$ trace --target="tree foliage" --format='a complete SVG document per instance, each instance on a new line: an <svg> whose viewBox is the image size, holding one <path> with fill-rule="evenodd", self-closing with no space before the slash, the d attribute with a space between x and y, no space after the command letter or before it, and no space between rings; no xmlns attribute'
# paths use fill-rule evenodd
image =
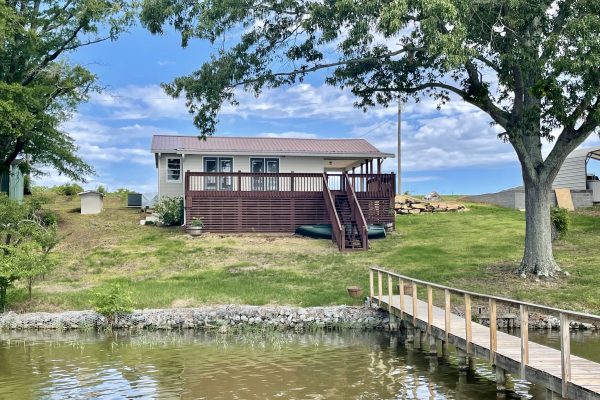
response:
<svg viewBox="0 0 600 400"><path fill-rule="evenodd" d="M49 166L74 179L82 179L94 170L75 154L77 149L72 138L60 129L60 125L92 91L97 89L96 76L83 66L68 62L68 54L82 47L108 40L114 40L131 22L133 15L132 7L127 0L110 1L104 0L58 0L10 1L0 2L0 168L6 169L19 155L27 154L33 167Z"/></svg>
<svg viewBox="0 0 600 400"><path fill-rule="evenodd" d="M28 199L27 203L21 204L9 199L6 195L0 194L0 310L5 310L7 290L15 281L25 279L31 296L31 289L35 279L51 270L54 265L49 254L59 241L55 221L46 221L40 208L41 204L35 199Z"/></svg>
<svg viewBox="0 0 600 400"><path fill-rule="evenodd" d="M565 157L599 127L600 113L600 2L593 0L330 0L316 1L294 0L144 0L141 20L151 32L162 33L165 26L170 25L180 32L183 47L194 37L210 41L217 49L211 59L190 75L178 77L163 87L171 97L185 96L195 123L205 136L214 132L220 107L227 102L236 103L236 92L243 90L259 95L263 90L301 82L308 74L320 71L328 84L350 89L357 99L356 106L365 109L380 104L385 106L411 97L418 101L424 95L431 96L442 105L452 98L462 99L487 113L494 124L502 128L501 138L512 145L521 164L529 207L527 219L526 248L521 271L551 276L558 268L551 253L549 206L543 201ZM543 140L554 141L552 152L544 159L541 149Z"/></svg>

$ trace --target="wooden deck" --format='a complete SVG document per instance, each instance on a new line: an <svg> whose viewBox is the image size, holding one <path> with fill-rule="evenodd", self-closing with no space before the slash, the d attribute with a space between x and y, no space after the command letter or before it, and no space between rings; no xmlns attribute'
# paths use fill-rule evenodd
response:
<svg viewBox="0 0 600 400"><path fill-rule="evenodd" d="M394 207L395 184L395 174L270 173L211 173L186 171L185 176L185 207L186 221L191 221L195 217L203 217L206 232L280 232L293 233L300 225L331 224L334 232L333 239L341 250L356 249L367 249L366 225L395 223L394 214L389 211Z"/></svg>
<svg viewBox="0 0 600 400"><path fill-rule="evenodd" d="M552 309L542 306L468 292L416 280L373 267L371 271L371 301L428 335L430 339L452 344L466 355L479 357L490 361L499 371L517 375L531 382L545 387L548 391L570 399L600 399L600 364L580 357L570 355L569 329L562 329L561 351L529 341L527 329L522 329L521 338L495 330L496 310L496 302L507 302L521 305L521 318L526 320L530 309L558 311L561 317L562 326L569 326L569 321L577 319L600 321L600 317L568 311ZM490 315L493 322L493 329L451 312L450 294L464 294L469 315L472 298L487 298L490 302ZM427 302L403 293L396 294L408 286L410 293L417 293L417 282L427 287ZM433 305L433 289L444 290L444 308ZM374 290L375 283L374 274L377 275L378 292Z"/></svg>

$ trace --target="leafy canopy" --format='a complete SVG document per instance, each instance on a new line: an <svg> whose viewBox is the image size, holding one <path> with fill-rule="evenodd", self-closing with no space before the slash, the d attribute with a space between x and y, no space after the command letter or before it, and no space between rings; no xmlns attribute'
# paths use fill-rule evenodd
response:
<svg viewBox="0 0 600 400"><path fill-rule="evenodd" d="M144 0L141 20L151 32L162 33L168 24L180 32L183 47L193 38L209 40L217 49L210 60L189 76L181 76L163 87L172 96L184 95L203 136L214 133L219 109L225 101L234 103L237 88L259 95L262 90L300 82L310 73L322 70L329 84L350 89L357 97L356 105L364 109L377 104L386 105L409 96L430 95L443 104L452 96L457 96L488 113L493 121L506 130L501 136L513 145L524 167L525 177L548 179L556 173L563 158L595 130L600 122L600 3L596 0L287 0ZM553 151L545 164L541 152L541 139L557 140Z"/></svg>
<svg viewBox="0 0 600 400"><path fill-rule="evenodd" d="M73 139L60 129L60 124L67 119L81 102L86 101L91 91L100 89L96 84L96 77L86 67L68 62L68 54L82 47L108 40L114 40L131 23L133 16L133 6L126 0L109 1L101 0L37 0L33 1L4 1L0 4L0 167L6 168L15 158L24 153L30 157L31 164L37 167L50 166L73 179L82 179L94 170L76 155L76 147Z"/></svg>

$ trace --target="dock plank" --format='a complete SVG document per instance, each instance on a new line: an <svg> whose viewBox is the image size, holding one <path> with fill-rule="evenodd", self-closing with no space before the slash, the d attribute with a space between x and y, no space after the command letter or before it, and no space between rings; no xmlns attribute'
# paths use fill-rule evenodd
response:
<svg viewBox="0 0 600 400"><path fill-rule="evenodd" d="M527 371L527 379L535 383L548 387L550 380L556 380L559 389L562 381L561 374L561 351L533 342L528 342L529 361L526 367ZM569 382L569 393L573 393L572 398L600 399L600 364L571 354L571 378ZM428 324L428 315L431 315L431 329L442 333L437 338L443 340L446 336L446 314L444 308L429 305L427 301L419 300L408 294L404 294L404 304L403 316L405 320L426 328ZM521 356L522 346L520 337L497 331L497 355L506 359L508 364L513 364L517 367L507 372L519 375L521 370ZM466 330L464 318L452 313L449 320L450 330L448 334L449 340L458 347L466 342ZM471 325L471 343L481 349L490 351L490 328L473 321ZM400 295L386 296L373 296L372 300L378 303L379 307L386 310L390 309L396 315L400 316ZM413 310L413 304L416 308L416 314ZM389 303L391 299L391 308Z"/></svg>

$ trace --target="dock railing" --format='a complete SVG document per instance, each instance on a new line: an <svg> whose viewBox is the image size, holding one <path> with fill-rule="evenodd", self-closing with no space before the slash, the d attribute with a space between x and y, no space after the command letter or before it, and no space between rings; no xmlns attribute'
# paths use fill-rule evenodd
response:
<svg viewBox="0 0 600 400"><path fill-rule="evenodd" d="M408 284L411 291L412 301L411 311L414 325L416 326L417 317L418 286L425 287L427 295L427 329L430 334L433 321L433 289L443 291L444 295L445 337L447 344L451 329L451 294L462 296L465 308L465 315L464 313L466 349L467 354L471 354L472 336L472 321L471 308L473 299L481 299L489 303L489 337L490 363L495 364L498 349L497 336L497 307L498 303L518 306L521 324L520 333L521 347L520 368L521 376L525 379L526 368L529 363L529 338L528 324L530 311L536 310L548 315L558 315L560 320L560 340L561 362L562 396L567 398L567 387L571 379L570 328L570 321L587 322L600 322L600 316L562 309L511 299L468 291L412 278L376 267L370 267L370 299L377 299L380 307L384 296L384 277L387 278L388 309L392 312L393 286L393 280L397 279L399 291L401 317L407 310L404 297L405 287ZM377 294L375 290L375 273L377 277Z"/></svg>

